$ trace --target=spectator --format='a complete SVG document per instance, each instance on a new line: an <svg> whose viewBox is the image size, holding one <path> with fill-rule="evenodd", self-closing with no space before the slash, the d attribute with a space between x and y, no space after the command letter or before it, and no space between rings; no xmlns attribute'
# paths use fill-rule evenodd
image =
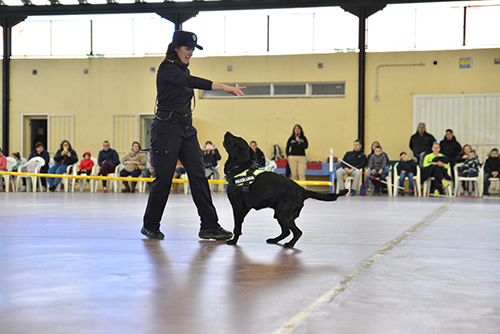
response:
<svg viewBox="0 0 500 334"><path fill-rule="evenodd" d="M0 171L6 171L7 167L7 162L6 158L3 154L1 147L0 149Z"/></svg>
<svg viewBox="0 0 500 334"><path fill-rule="evenodd" d="M456 156L455 161L455 163L465 163L466 160L469 159L469 155L471 150L472 150L471 146L469 144L465 144L467 145L464 145L460 153ZM460 175L462 174L460 173L459 173Z"/></svg>
<svg viewBox="0 0 500 334"><path fill-rule="evenodd" d="M115 173L116 166L120 164L119 157L117 151L111 148L109 141L103 141L103 150L100 151L98 157L98 162L100 169L98 175L102 176L106 176L110 173ZM107 191L107 181L103 179L102 184L103 188L103 192L106 193Z"/></svg>
<svg viewBox="0 0 500 334"><path fill-rule="evenodd" d="M218 167L218 161L221 160L221 156L218 150L215 145L213 145L211 141L207 141L203 149L203 155L205 170L205 174L207 179L219 179L220 177L217 167ZM212 188L214 192L218 192L218 185L213 183Z"/></svg>
<svg viewBox="0 0 500 334"><path fill-rule="evenodd" d="M16 163L17 164L13 166L12 171L13 171L17 172L18 168L22 165L21 157L19 152L15 152L11 154L11 157L15 159ZM23 179L24 181L24 178Z"/></svg>
<svg viewBox="0 0 500 334"><path fill-rule="evenodd" d="M41 173L48 173L49 170L50 158L48 151L46 151L43 143L38 141L35 145L35 149L31 152L29 156L28 161L33 158L36 157L40 157L44 159L45 163L45 165L41 167L40 172ZM47 184L47 181L45 177L41 177L42 188L46 188ZM23 185L26 182L24 178L23 179ZM45 189L42 189L42 191L45 191Z"/></svg>
<svg viewBox="0 0 500 334"><path fill-rule="evenodd" d="M145 153L140 152L141 148L140 144L135 140L132 145L131 151L126 154L122 157L122 162L125 167L120 173L121 178L122 177L130 176L135 177L140 177L142 170L146 168L147 157ZM130 192L134 194L137 182L133 182L130 188L128 181L123 181L124 189L122 189L122 193L126 193Z"/></svg>
<svg viewBox="0 0 500 334"><path fill-rule="evenodd" d="M77 175L82 175L80 174L84 173L87 175L91 175L92 169L94 165L94 163L91 159L91 153L87 150L83 155L83 159L80 163L80 164L78 168ZM88 183L88 180L85 181Z"/></svg>
<svg viewBox="0 0 500 334"><path fill-rule="evenodd" d="M177 165L174 174L173 178L175 179L180 178L181 175L185 173L185 170L180 160L177 160ZM180 183L173 183L173 192L176 193L178 192L179 184ZM185 186L187 186L186 184Z"/></svg>
<svg viewBox="0 0 500 334"><path fill-rule="evenodd" d="M153 150L151 148L146 155L147 155L146 168L142 170L142 177L147 178L154 178L154 169L152 159L152 154ZM148 182L147 185L148 188L150 188L150 182Z"/></svg>
<svg viewBox="0 0 500 334"><path fill-rule="evenodd" d="M422 163L425 155L431 152L433 144L436 140L435 140L434 136L426 132L425 123L419 123L417 128L417 132L411 136L409 146L413 152L414 156L418 159L418 163L422 166Z"/></svg>
<svg viewBox="0 0 500 334"><path fill-rule="evenodd" d="M445 179L451 180L451 178L448 174L446 170L450 168L449 159L440 153L440 147L439 142L435 141L432 147L432 153L425 156L423 163L423 169L424 181L431 177L434 177L434 182L430 192L437 196L442 193L443 189L451 185Z"/></svg>
<svg viewBox="0 0 500 334"><path fill-rule="evenodd" d="M381 146L376 146L373 154L371 154L368 163L367 174L372 176L371 180L374 186L373 195L381 195L381 189L382 183L386 178L390 170L390 164L387 156L382 150Z"/></svg>
<svg viewBox="0 0 500 334"><path fill-rule="evenodd" d="M375 147L380 146L381 146L379 142L378 141L374 141L371 146L371 152L367 157L367 164L369 161L371 156L375 154ZM370 177L368 173L366 174L365 185L366 189L368 189L370 182ZM389 159L386 153L385 152L381 152L387 157L387 161L389 161Z"/></svg>
<svg viewBox="0 0 500 334"><path fill-rule="evenodd" d="M456 139L451 129L447 129L446 132L444 139L440 142L441 152L443 155L447 156L450 160L450 168L453 170L455 163L455 159L458 155L461 152L462 148L458 141Z"/></svg>
<svg viewBox="0 0 500 334"><path fill-rule="evenodd" d="M495 178L499 179L500 171L500 163L499 152L497 148L493 148L490 153L488 158L485 162L484 167L484 196L489 196L489 192L490 180L491 178ZM499 195L500 197L500 192Z"/></svg>
<svg viewBox="0 0 500 334"><path fill-rule="evenodd" d="M60 149L58 150L54 156L55 165L49 168L48 173L51 174L63 174L67 172L67 167L75 164L78 160L77 153L72 149L71 145L68 140L63 140L60 145ZM54 192L61 181L61 178L55 178L48 177L49 187L50 192Z"/></svg>
<svg viewBox="0 0 500 334"><path fill-rule="evenodd" d="M414 188L413 179L417 172L417 165L415 160L409 158L406 152L400 152L400 160L397 167L398 174L400 175L399 187L401 188L400 191L401 196L404 196L405 192L403 188L404 188L404 183L406 176L409 181L409 189L411 190L408 195L413 196L414 194Z"/></svg>
<svg viewBox="0 0 500 334"><path fill-rule="evenodd" d="M476 152L475 150L470 150L468 159L465 162L461 169L461 176L466 177L477 177L479 172L479 161L477 157ZM468 191L467 182L463 180L462 185L466 197L469 195ZM471 182L468 183L472 183L472 189L474 192L474 184Z"/></svg>
<svg viewBox="0 0 500 334"><path fill-rule="evenodd" d="M362 146L358 138L353 143L354 148L353 151L346 152L343 158L340 168L336 171L336 175L339 185L338 191L344 190L345 186L343 177L347 174L353 176L354 178L353 184L350 192L350 196L356 195L356 191L359 187L360 182L361 178L361 171L366 165L366 155L362 151ZM351 164L354 168L353 168L345 163Z"/></svg>
<svg viewBox="0 0 500 334"><path fill-rule="evenodd" d="M290 137L287 142L286 149L286 154L290 168L291 179L305 181L306 161L306 156L305 151L308 147L308 142L306 137L302 128L299 124L296 124L293 129L292 135Z"/></svg>
<svg viewBox="0 0 500 334"><path fill-rule="evenodd" d="M265 156L263 152L257 146L257 145L256 141L251 141L250 144L251 147L255 153L256 157L256 162L261 166L265 166L266 164Z"/></svg>

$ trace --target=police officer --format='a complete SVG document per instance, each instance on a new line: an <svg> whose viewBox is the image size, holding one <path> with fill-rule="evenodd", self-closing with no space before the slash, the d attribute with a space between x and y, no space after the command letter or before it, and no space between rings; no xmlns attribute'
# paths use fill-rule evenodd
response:
<svg viewBox="0 0 500 334"><path fill-rule="evenodd" d="M191 76L188 67L195 47L202 50L201 46L197 44L197 36L193 33L185 31L175 31L164 60L159 67L157 75L157 109L151 127L151 144L156 178L152 184L144 217L144 223L141 233L151 239L163 239L164 235L160 230L160 223L168 198L176 165L177 159L181 161L189 177L191 192L201 220L201 227L199 233L199 238L206 239L226 240L232 238L232 233L224 229L219 225L216 210L213 204L209 187L205 174L202 152L197 137L197 131L192 124L191 100L194 95L193 88L208 90L222 90L236 96L243 96L242 87L238 88L216 83L202 78Z"/></svg>

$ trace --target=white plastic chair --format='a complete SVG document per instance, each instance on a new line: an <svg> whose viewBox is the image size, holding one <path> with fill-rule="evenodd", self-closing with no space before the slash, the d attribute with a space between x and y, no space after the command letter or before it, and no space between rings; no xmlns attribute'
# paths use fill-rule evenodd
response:
<svg viewBox="0 0 500 334"><path fill-rule="evenodd" d="M469 192L471 192L471 188L472 182L476 182L476 186L474 192L477 197L482 197L483 193L484 181L483 183L484 177L484 169L480 167L479 171L478 176L474 177L469 177L459 176L458 173L459 169L465 164L463 163L459 163L454 166L455 186L455 190L454 192L455 196L459 196L462 190L461 183L462 181L466 181Z"/></svg>
<svg viewBox="0 0 500 334"><path fill-rule="evenodd" d="M131 176L127 176L132 179L131 180L126 182L137 182L137 184L136 189L141 193L145 193L146 186L146 182L142 181L134 181L132 180L136 178ZM114 184L114 192L118 192L121 191L122 185L122 181L112 181L117 183ZM115 174L118 178L120 176L120 172L126 167L122 164L119 164L115 170ZM109 177L112 174L108 174ZM143 175L139 175L140 178Z"/></svg>
<svg viewBox="0 0 500 334"><path fill-rule="evenodd" d="M345 189L353 190L351 188L352 184L354 181L354 176L349 175L345 174L347 175L345 182L344 181ZM358 189L355 189L358 194L360 191L361 186L364 182L364 179L365 175L361 173L359 185ZM339 188L339 183L338 179L335 179L335 189L338 194ZM367 169L363 169L364 172ZM336 177L336 170L335 172L334 171Z"/></svg>
<svg viewBox="0 0 500 334"><path fill-rule="evenodd" d="M33 192L36 192L37 188L37 181L40 188L42 190L41 178L36 176L26 176L16 175L16 186L17 192L20 188L19 184L22 178L26 178L26 188L29 193L33 187ZM36 174L40 173L41 167L45 165L45 160L40 157L34 157L18 168L18 172L23 173L21 172L26 172L27 166L31 163L35 163L36 166L35 171Z"/></svg>
<svg viewBox="0 0 500 334"><path fill-rule="evenodd" d="M184 190L184 194L189 194L190 190L190 188L189 183L185 183L183 184ZM180 176L181 179L188 180L188 178L187 173L185 173Z"/></svg>
<svg viewBox="0 0 500 334"><path fill-rule="evenodd" d="M423 191L423 196L426 197L430 195L428 194L431 187L431 183L434 179L434 177L429 177L431 178L427 178L424 182ZM445 188L445 191L448 196L452 196L452 181L450 180L446 180L451 183L450 184L449 186ZM449 176L451 177L451 168L447 168L449 169L447 171Z"/></svg>
<svg viewBox="0 0 500 334"><path fill-rule="evenodd" d="M119 191L121 188L120 183L121 185L120 181L112 180L107 182L108 186L109 187L107 187L109 191L113 190L115 193ZM115 167L115 172L113 173L108 173L107 177L118 177L121 170L122 169L124 168L124 165L120 164Z"/></svg>
<svg viewBox="0 0 500 334"><path fill-rule="evenodd" d="M76 170L78 167L78 162L72 165L68 165L67 170L66 168L66 173L63 173L63 175L76 175ZM70 184L69 183L70 178L63 178L58 187L60 192L60 185L63 184L64 184L64 191L67 192L68 192ZM75 191L74 190L74 188L75 180L77 179L72 179L73 183L71 185L71 192Z"/></svg>
<svg viewBox="0 0 500 334"><path fill-rule="evenodd" d="M421 190L421 170L419 166L418 165L416 166L417 172L415 176L414 174L413 180L414 188L417 192L418 196L422 197ZM398 163L400 162L396 163L393 169L394 173L394 179L393 184L394 182L394 188L393 195L394 197L398 196L399 190L398 192L399 180L400 176L397 169Z"/></svg>
<svg viewBox="0 0 500 334"><path fill-rule="evenodd" d="M212 169L213 173L209 174L211 175L211 178L207 177L207 179L218 180L220 179L219 169L220 165L218 161L217 164L213 170ZM212 193L214 194L218 192L219 190L219 185L217 184L209 184ZM205 175L206 173L206 168L205 170Z"/></svg>
<svg viewBox="0 0 500 334"><path fill-rule="evenodd" d="M98 173L100 169L100 167L98 164L98 159L94 157L91 157L91 161L92 160L94 165L93 166L91 173L92 176L97 176ZM89 179L90 192L97 192L98 180L92 179L90 181ZM82 187L82 184L79 186ZM85 190L85 186L84 184L84 188Z"/></svg>
<svg viewBox="0 0 500 334"><path fill-rule="evenodd" d="M5 192L9 192L10 191L10 187L11 185L13 191L15 192L16 191L14 179L16 177L9 175L2 175L4 180ZM13 171L13 168L16 164L16 160L12 157L6 157L7 163L6 167L6 171L11 172Z"/></svg>

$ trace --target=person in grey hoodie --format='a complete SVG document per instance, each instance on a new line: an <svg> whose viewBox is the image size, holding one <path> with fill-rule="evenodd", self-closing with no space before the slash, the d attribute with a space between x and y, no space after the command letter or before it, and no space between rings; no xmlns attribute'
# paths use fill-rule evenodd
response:
<svg viewBox="0 0 500 334"><path fill-rule="evenodd" d="M374 148L374 154L371 155L368 163L367 174L373 176L374 178L370 178L373 184L375 189L374 190L373 195L381 195L381 188L382 184L379 180L385 180L390 170L390 164L387 155L383 153L381 145ZM379 179L378 181L375 178Z"/></svg>

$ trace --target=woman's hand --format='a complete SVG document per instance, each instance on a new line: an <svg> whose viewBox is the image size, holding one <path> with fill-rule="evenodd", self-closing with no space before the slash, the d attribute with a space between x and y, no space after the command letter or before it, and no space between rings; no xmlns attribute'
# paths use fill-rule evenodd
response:
<svg viewBox="0 0 500 334"><path fill-rule="evenodd" d="M235 87L217 83L213 82L212 85L212 90L222 90L235 96L244 96L244 93L241 91L247 87Z"/></svg>
<svg viewBox="0 0 500 334"><path fill-rule="evenodd" d="M63 150L61 153L61 156L63 156L69 153L68 152L68 151Z"/></svg>

